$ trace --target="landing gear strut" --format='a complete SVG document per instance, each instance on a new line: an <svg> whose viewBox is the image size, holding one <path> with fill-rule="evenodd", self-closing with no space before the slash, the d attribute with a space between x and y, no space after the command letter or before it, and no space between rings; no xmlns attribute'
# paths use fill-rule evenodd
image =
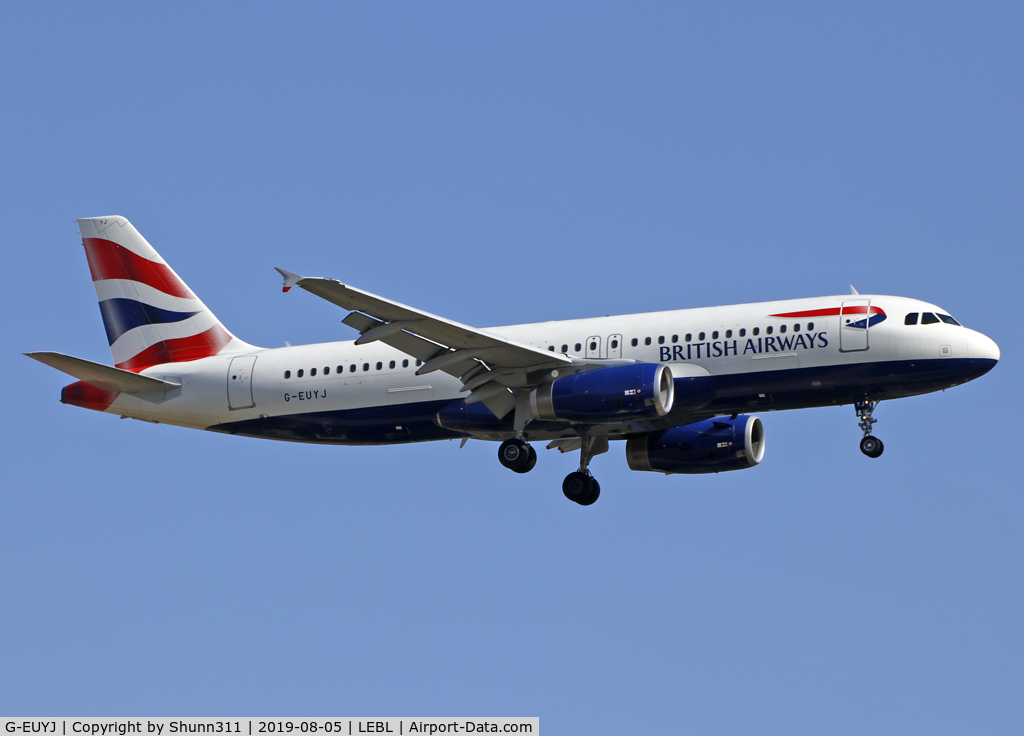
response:
<svg viewBox="0 0 1024 736"><path fill-rule="evenodd" d="M505 467L517 473L526 473L533 469L537 461L537 451L519 436L502 443L499 448L499 462Z"/></svg>
<svg viewBox="0 0 1024 736"><path fill-rule="evenodd" d="M878 420L872 416L874 410L878 403L866 396L854 404L855 410L860 420L858 426L863 431L864 435L860 443L861 452L870 458L877 458L884 452L884 446L882 441L871 435L872 427Z"/></svg>
<svg viewBox="0 0 1024 736"><path fill-rule="evenodd" d="M607 451L608 445L607 438L584 437L581 449L581 458L579 470L568 474L563 482L563 493L570 500L587 507L597 501L600 494L600 485L588 470L589 463L593 456Z"/></svg>

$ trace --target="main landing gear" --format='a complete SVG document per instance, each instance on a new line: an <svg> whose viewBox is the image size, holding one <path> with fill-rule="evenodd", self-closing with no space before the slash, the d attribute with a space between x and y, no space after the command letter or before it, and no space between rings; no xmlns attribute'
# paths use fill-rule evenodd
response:
<svg viewBox="0 0 1024 736"><path fill-rule="evenodd" d="M562 485L564 495L570 500L584 506L589 506L597 500L600 494L600 485L589 471L588 466L593 456L608 451L608 439L603 437L599 438L588 437L583 439L580 467L578 471L568 474ZM525 438L520 435L501 443L498 453L499 461L503 466L517 473L526 473L533 469L537 461L537 452L526 442Z"/></svg>
<svg viewBox="0 0 1024 736"><path fill-rule="evenodd" d="M523 474L533 469L537 461L537 451L519 436L502 443L499 448L499 462L505 467L517 473Z"/></svg>
<svg viewBox="0 0 1024 736"><path fill-rule="evenodd" d="M576 471L567 475L562 485L564 495L570 500L587 507L597 501L600 494L600 486L597 480L587 471Z"/></svg>
<svg viewBox="0 0 1024 736"><path fill-rule="evenodd" d="M877 458L884 452L884 446L882 441L871 435L872 427L878 420L871 415L879 402L871 400L866 396L854 404L855 410L860 420L858 426L863 431L864 435L860 443L861 452L871 458Z"/></svg>
<svg viewBox="0 0 1024 736"><path fill-rule="evenodd" d="M596 502L600 495L600 484L591 474L588 468L590 461L594 455L607 451L608 447L607 438L584 437L581 449L580 469L567 475L562 486L564 495L570 500L584 506L588 506Z"/></svg>

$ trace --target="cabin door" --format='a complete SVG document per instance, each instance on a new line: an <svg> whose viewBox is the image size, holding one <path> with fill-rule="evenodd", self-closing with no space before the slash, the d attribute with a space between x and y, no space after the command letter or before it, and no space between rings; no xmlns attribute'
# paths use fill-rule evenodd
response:
<svg viewBox="0 0 1024 736"><path fill-rule="evenodd" d="M869 349L870 300L859 299L843 301L840 316L840 352L863 351Z"/></svg>
<svg viewBox="0 0 1024 736"><path fill-rule="evenodd" d="M255 406L252 390L252 380L253 366L258 356L245 356L232 359L228 369L227 382L227 387L229 406L231 410L250 408Z"/></svg>

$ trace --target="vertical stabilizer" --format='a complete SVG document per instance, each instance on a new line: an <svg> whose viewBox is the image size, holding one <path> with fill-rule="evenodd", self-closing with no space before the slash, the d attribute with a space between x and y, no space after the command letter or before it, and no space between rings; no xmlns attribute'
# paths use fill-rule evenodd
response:
<svg viewBox="0 0 1024 736"><path fill-rule="evenodd" d="M136 372L153 365L194 360L226 352L240 352L254 348L231 334L167 264L126 218L118 216L79 219L78 222L115 367Z"/></svg>

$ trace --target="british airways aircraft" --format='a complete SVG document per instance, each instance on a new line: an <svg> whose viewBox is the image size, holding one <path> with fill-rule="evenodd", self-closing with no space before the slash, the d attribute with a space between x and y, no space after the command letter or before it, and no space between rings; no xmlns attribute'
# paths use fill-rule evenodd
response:
<svg viewBox="0 0 1024 736"><path fill-rule="evenodd" d="M324 278L305 277L279 268L286 292L297 286L348 311L342 321L360 334L355 340L271 349L252 346L230 333L123 216L78 220L115 367L52 352L26 354L79 380L62 389L61 402L141 420L266 439L339 445L388 444L468 438L500 442L499 463L517 473L530 472L538 458L531 441L565 452L580 451L579 467L562 482L564 495L582 506L596 502L601 487L588 468L593 457L608 451L611 441L622 440L631 470L691 474L739 470L760 464L765 453L765 429L753 412L853 404L863 433L859 449L871 459L882 455L883 443L871 434L877 402L943 390L977 378L993 368L1001 355L995 341L958 323L945 309L914 299L853 293L846 295L478 329Z"/></svg>

